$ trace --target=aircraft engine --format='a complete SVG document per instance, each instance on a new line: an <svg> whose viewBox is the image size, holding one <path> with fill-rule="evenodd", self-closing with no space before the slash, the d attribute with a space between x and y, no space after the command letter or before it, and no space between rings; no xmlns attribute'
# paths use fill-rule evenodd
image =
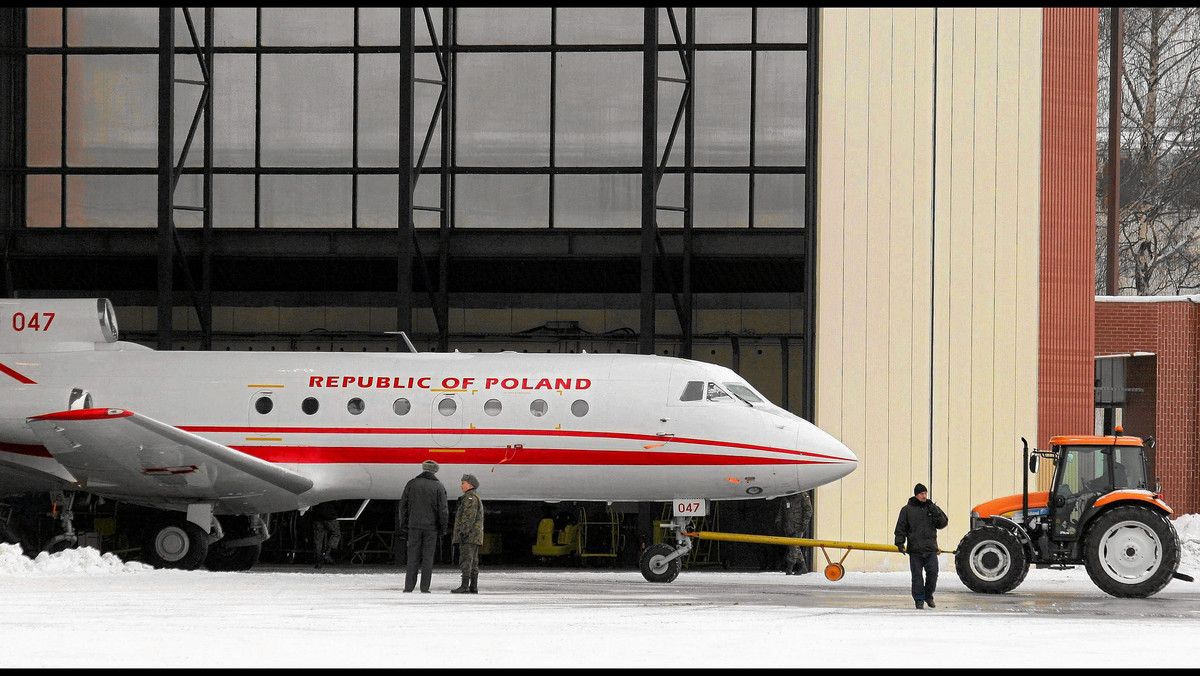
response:
<svg viewBox="0 0 1200 676"><path fill-rule="evenodd" d="M102 299L0 299L0 354L13 353L56 352L87 350L95 349L96 343L112 343L117 341L118 331L116 316L110 301Z"/></svg>
<svg viewBox="0 0 1200 676"><path fill-rule="evenodd" d="M21 443L35 443L35 438L25 425L26 417L69 410L80 410L94 407L93 397L90 392L81 388L72 388L50 387L39 385L0 386L0 442Z"/></svg>

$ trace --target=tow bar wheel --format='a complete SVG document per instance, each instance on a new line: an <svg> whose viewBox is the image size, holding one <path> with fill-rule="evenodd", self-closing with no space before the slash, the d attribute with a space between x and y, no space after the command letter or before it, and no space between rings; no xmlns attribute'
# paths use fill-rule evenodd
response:
<svg viewBox="0 0 1200 676"><path fill-rule="evenodd" d="M828 580L836 582L844 577L845 571L844 566L840 563L836 563L830 562L824 569L824 575Z"/></svg>

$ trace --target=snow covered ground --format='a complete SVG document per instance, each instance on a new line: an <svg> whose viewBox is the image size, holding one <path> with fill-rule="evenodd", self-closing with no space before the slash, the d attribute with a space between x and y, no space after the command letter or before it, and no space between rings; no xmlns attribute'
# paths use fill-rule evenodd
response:
<svg viewBox="0 0 1200 676"><path fill-rule="evenodd" d="M0 545L0 667L697 667L1187 667L1195 665L1196 637L1200 635L1200 584L1175 581L1149 599L1115 599L1098 590L1080 567L1067 571L1033 570L1018 590L999 596L969 593L944 559L936 610L915 611L909 597L907 572L851 572L835 584L820 576L687 570L672 584L651 584L634 571L558 570L483 570L479 595L453 595L446 592L459 583L456 569L436 569L432 594L402 594L403 570L391 567L336 567L315 571L297 566L260 567L249 573L157 570L85 548L27 559L14 545ZM1180 572L1200 577L1200 515L1185 515L1174 521L1185 548Z"/></svg>

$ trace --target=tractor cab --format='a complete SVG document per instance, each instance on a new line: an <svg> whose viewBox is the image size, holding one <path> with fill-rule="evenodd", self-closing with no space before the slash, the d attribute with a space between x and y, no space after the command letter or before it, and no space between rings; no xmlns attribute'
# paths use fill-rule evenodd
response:
<svg viewBox="0 0 1200 676"><path fill-rule="evenodd" d="M1150 490L1143 444L1141 438L1125 436L1080 436L1076 437L1055 437L1051 439L1051 451L1048 455L1055 461L1055 472L1049 505L1054 540L1076 540L1081 534L1081 526L1102 497L1119 490Z"/></svg>

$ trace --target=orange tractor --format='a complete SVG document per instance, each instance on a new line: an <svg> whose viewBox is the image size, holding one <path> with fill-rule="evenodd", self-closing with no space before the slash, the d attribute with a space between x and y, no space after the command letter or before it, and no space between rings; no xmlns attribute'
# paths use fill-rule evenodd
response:
<svg viewBox="0 0 1200 676"><path fill-rule="evenodd" d="M1023 438L1025 467L1036 474L1039 458L1052 459L1055 471L1051 490L1030 493L1025 471L1022 494L992 500L976 506L971 514L971 527L955 549L956 572L966 587L980 593L1004 593L1016 588L1024 580L1031 564L1041 568L1065 569L1081 564L1097 587L1116 597L1148 597L1162 590L1173 577L1192 582L1192 578L1177 572L1181 549L1178 536L1168 517L1173 511L1164 501L1159 486L1150 491L1144 450L1153 447L1153 436L1144 445L1141 438L1129 436L1061 436L1052 438L1050 450L1031 450Z"/></svg>

